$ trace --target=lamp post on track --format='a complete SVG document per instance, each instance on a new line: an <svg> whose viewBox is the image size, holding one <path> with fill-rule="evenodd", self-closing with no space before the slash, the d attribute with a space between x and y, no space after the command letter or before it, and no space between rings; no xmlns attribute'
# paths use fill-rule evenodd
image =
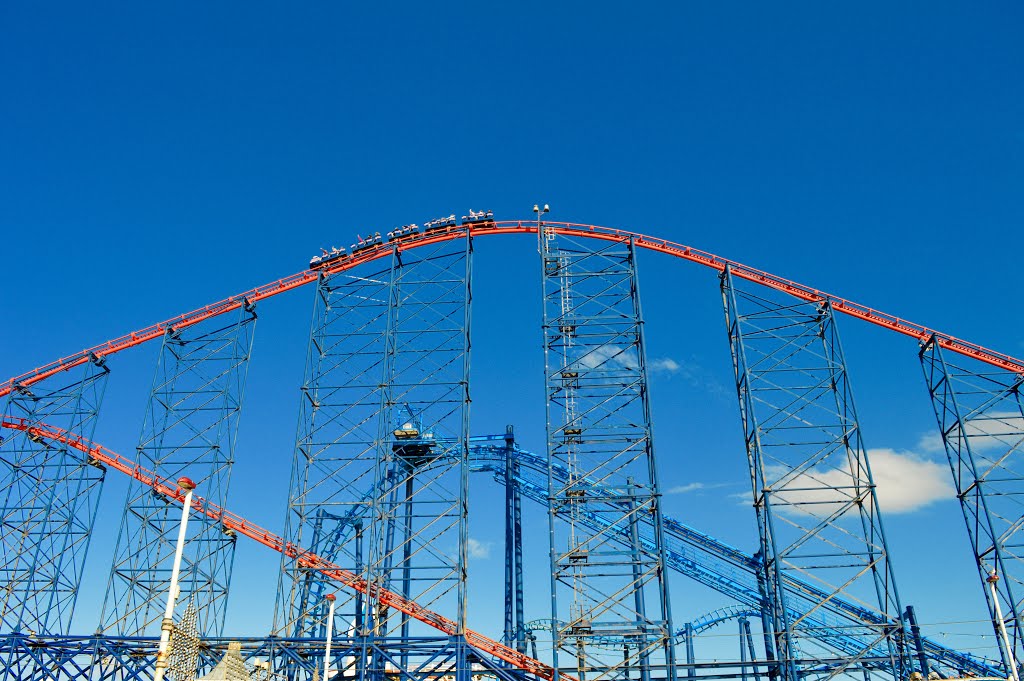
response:
<svg viewBox="0 0 1024 681"><path fill-rule="evenodd" d="M986 581L990 587L991 598L995 612L995 621L998 632L999 632L1005 653L1005 662L1009 676L1010 681L1020 681L1017 666L1017 662L1013 648L1010 644L1001 609L997 587L999 577L996 569L992 569Z"/></svg>
<svg viewBox="0 0 1024 681"><path fill-rule="evenodd" d="M180 568L185 540L188 521L194 490L196 486L192 480L183 476L177 480L178 487L186 492L182 505L182 516L180 524L171 576L167 603L164 616L161 625L161 632L156 663L154 671L154 681L163 681L168 663L168 652L170 637L174 627L173 618L173 610L180 589L178 585Z"/></svg>
<svg viewBox="0 0 1024 681"><path fill-rule="evenodd" d="M542 216L550 212L550 208L549 204L544 204L542 209L539 204L534 204L533 211L537 216L538 253L545 253L544 243L543 240L545 237L542 230Z"/></svg>
<svg viewBox="0 0 1024 681"><path fill-rule="evenodd" d="M329 609L326 632L326 642L324 660L324 670L322 678L323 681L328 681L330 665L333 629L336 596L328 593L325 597L329 604Z"/></svg>

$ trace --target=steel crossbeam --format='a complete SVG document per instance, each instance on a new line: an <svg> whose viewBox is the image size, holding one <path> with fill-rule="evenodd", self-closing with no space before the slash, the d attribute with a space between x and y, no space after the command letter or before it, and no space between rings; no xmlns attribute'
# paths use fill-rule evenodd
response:
<svg viewBox="0 0 1024 681"><path fill-rule="evenodd" d="M103 467L62 443L43 440L26 431L0 433L0 494L2 498L0 542L3 557L0 566L0 631L42 634L67 634L72 620L104 476ZM53 423L76 435L92 437L109 372L104 361L94 357L70 376L60 376L12 391L5 401L3 419L17 419L32 424Z"/></svg>
<svg viewBox="0 0 1024 681"><path fill-rule="evenodd" d="M223 505L226 501L256 317L253 306L245 306L229 321L218 319L183 329L168 328L163 340L137 452L138 463L171 480L185 474L194 480L212 502ZM174 508L169 499L154 494L148 486L135 482L129 487L103 606L100 630L122 636L141 636L157 631L163 614L162 602L171 570L177 533ZM192 598L197 609L197 625L200 635L218 635L223 629L234 550L235 536L217 523L205 519L190 525L182 567L180 584L182 601Z"/></svg>
<svg viewBox="0 0 1024 681"><path fill-rule="evenodd" d="M863 640L863 649L850 652L846 665L833 669L832 674L855 671L880 643L888 647L888 674L898 681L909 671L902 614L866 451L863 444L840 342L829 303L802 301L740 286L726 267L721 283L760 538L769 620L781 674L787 680L799 679L803 672L792 660L813 655L818 640L808 628L809 617L837 597L856 602L878 617L844 631ZM809 580L821 598L797 617L788 603L787 577Z"/></svg>
<svg viewBox="0 0 1024 681"><path fill-rule="evenodd" d="M1020 495L1024 482L1024 374L1005 370L964 357L952 356L933 338L923 344L919 354L957 495L963 512L972 549L1007 674L1017 679L1024 654L1024 500Z"/></svg>
<svg viewBox="0 0 1024 681"><path fill-rule="evenodd" d="M540 243L544 304L545 383L547 391L547 430L552 620L555 668L567 653L579 677L593 680L625 675L646 680L655 665L674 679L675 663L662 532L660 501L650 423L649 400L633 243L592 244L560 236L553 230L541 230ZM636 540L634 530L647 517L655 529L653 546ZM631 641L623 653L614 654L597 644L611 635ZM624 529L634 537L624 547L614 536ZM568 479L560 480L551 471L558 466L568 471ZM602 495L596 496L588 479L602 482ZM585 515L600 518L598 527L583 521Z"/></svg>

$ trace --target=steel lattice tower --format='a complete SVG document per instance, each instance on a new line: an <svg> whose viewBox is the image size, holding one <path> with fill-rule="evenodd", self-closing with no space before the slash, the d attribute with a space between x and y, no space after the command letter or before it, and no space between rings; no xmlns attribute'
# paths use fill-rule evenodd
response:
<svg viewBox="0 0 1024 681"><path fill-rule="evenodd" d="M28 431L0 432L0 488L3 496L2 521L0 532L3 561L0 571L0 625L3 631L44 635L69 633L105 470L68 446L34 437ZM45 424L65 429L70 435L91 440L109 371L104 362L94 357L69 375L59 374L28 388L16 386L7 398L3 413L5 420L19 420L30 426Z"/></svg>
<svg viewBox="0 0 1024 681"><path fill-rule="evenodd" d="M658 487L650 422L649 395L633 241L601 242L599 247L540 228L544 304L545 381L547 396L548 495L551 544L553 663L556 669L568 653L578 679L649 678L655 668L657 677L675 679L675 663ZM638 527L649 519L655 529L649 543L638 540ZM623 647L613 651L600 644L612 637L623 641ZM568 471L565 479L555 474L556 469Z"/></svg>
<svg viewBox="0 0 1024 681"><path fill-rule="evenodd" d="M303 384L301 389L298 432L292 468L284 535L287 539L360 574L365 560L363 520L368 518L368 505L376 496L375 464L384 362L384 340L387 333L391 263L383 268L360 272L360 276L346 274L322 275L318 281ZM316 636L322 629L327 611L322 597L335 589L320 576L283 556L277 596L274 630L284 636ZM339 632L362 626L366 608L362 597L344 594L337 604L337 615L351 622Z"/></svg>
<svg viewBox="0 0 1024 681"><path fill-rule="evenodd" d="M370 584L392 590L426 607L445 609L462 626L465 616L465 594L469 334L472 240L448 240L413 251L394 250L388 266L356 277L345 273L321 277L317 290L286 524L286 537L357 573ZM323 595L336 587L285 557L274 629L294 635L318 635L322 630L326 610ZM370 608L362 596L340 592L336 606L337 632L356 632L372 640L416 634L417 623L384 608Z"/></svg>
<svg viewBox="0 0 1024 681"><path fill-rule="evenodd" d="M853 635L863 645L827 671L829 677L862 668L865 674L877 669L899 681L909 672L900 605L869 464L862 438L838 333L829 302L806 302L739 287L728 267L722 275L722 289L759 530L769 630L774 640L767 642L784 679L797 680L804 672L798 659L828 655L820 646L834 637L840 651ZM876 622L846 623L832 631L808 628L809 616L826 611L837 597L856 603L873 615ZM797 578L809 579L813 590L790 590L785 587Z"/></svg>
<svg viewBox="0 0 1024 681"><path fill-rule="evenodd" d="M1021 394L1024 376L957 355L955 362L942 349L935 336L922 346L920 357L943 443L951 469L999 646L1008 675L1019 676L1016 670L1024 658L1024 525L1024 499L1020 496L1024 476L1024 404ZM1003 640L1000 621L1007 634Z"/></svg>
<svg viewBox="0 0 1024 681"><path fill-rule="evenodd" d="M237 431L256 317L253 305L243 305L232 320L216 319L183 328L170 327L165 331L138 449L138 463L171 481L185 475L195 481L204 496L218 505L225 505L237 438ZM167 499L154 494L148 486L136 483L129 487L104 603L100 630L123 636L136 636L154 632L162 617L181 512ZM194 600L197 618L199 636L219 636L223 627L236 536L207 518L199 517L190 522L181 571L180 601Z"/></svg>

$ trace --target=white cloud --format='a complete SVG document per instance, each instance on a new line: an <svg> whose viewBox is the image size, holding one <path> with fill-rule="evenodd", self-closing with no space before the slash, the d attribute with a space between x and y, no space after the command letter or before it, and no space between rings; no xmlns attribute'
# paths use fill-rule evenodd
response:
<svg viewBox="0 0 1024 681"><path fill-rule="evenodd" d="M469 537L467 546L468 556L469 558L478 559L486 559L490 558L490 552L494 542L483 542Z"/></svg>
<svg viewBox="0 0 1024 681"><path fill-rule="evenodd" d="M682 494L703 489L707 486L703 483L697 482L687 484L673 487L666 491L667 494Z"/></svg>
<svg viewBox="0 0 1024 681"><path fill-rule="evenodd" d="M636 369L639 365L634 347L623 347L613 344L606 344L589 350L580 356L578 361L583 366L589 369L601 368L610 369L617 365L629 369Z"/></svg>
<svg viewBox="0 0 1024 681"><path fill-rule="evenodd" d="M981 417L968 420L964 429L972 451L976 453L1000 449L1006 450L1021 446L1021 441L1024 436L1024 419L1019 412L1010 412L992 411ZM941 435L937 433L929 433L921 438L919 446L923 451L938 452L944 451ZM954 426L949 436L955 439L959 434L959 426Z"/></svg>
<svg viewBox="0 0 1024 681"><path fill-rule="evenodd" d="M674 373L680 370L681 368L680 364L671 358L658 358L650 361L649 366L652 371L659 372Z"/></svg>
<svg viewBox="0 0 1024 681"><path fill-rule="evenodd" d="M884 513L893 514L911 512L944 499L953 499L955 495L949 476L948 466L924 458L912 452L899 452L885 447L867 451L875 484L879 505ZM788 503L812 504L814 515L820 517L835 511L837 504L849 501L853 477L847 467L809 470L793 478L788 478L785 487L793 491L788 492L778 489L775 497ZM766 471L771 479L776 479L784 473L783 469L775 468ZM777 507L793 512L800 512L799 507Z"/></svg>
<svg viewBox="0 0 1024 681"><path fill-rule="evenodd" d="M948 465L928 460L910 452L896 452L890 448L868 449L868 453L880 506L884 512L893 513L910 512L940 500L956 498L950 478Z"/></svg>

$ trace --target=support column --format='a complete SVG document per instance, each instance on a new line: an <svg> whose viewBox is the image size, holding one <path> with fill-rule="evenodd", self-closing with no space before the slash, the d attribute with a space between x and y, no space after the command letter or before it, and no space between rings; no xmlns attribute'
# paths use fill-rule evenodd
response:
<svg viewBox="0 0 1024 681"><path fill-rule="evenodd" d="M184 475L194 480L211 502L226 507L243 396L256 319L254 307L246 303L234 318L218 317L184 328L169 328L164 336L138 449L137 463L172 481ZM103 607L100 630L114 636L140 636L156 633L162 614L160 605L172 568L175 551L177 504L155 495L149 487L134 481L129 488ZM210 518L198 517L190 524L181 570L181 601L193 601L197 614L197 631L201 637L219 636L223 629L236 537Z"/></svg>
<svg viewBox="0 0 1024 681"><path fill-rule="evenodd" d="M321 276L316 288L305 371L300 397L298 426L284 526L285 539L358 574L364 575L373 505L382 483L376 479L376 448L381 398L386 371L384 365L393 259L374 269L362 268L357 276L346 272ZM303 567L282 555L273 630L282 636L300 638L319 636L325 629L325 595L337 589L317 572ZM372 627L375 602L343 591L337 594L336 609L338 617L361 625L356 635L366 636Z"/></svg>
<svg viewBox="0 0 1024 681"><path fill-rule="evenodd" d="M562 236L543 224L539 233L544 299L545 382L547 391L547 425L549 520L554 667L574 665L572 675L579 679L641 678L641 669L650 665L652 676L674 680L676 672L662 532L661 502L654 457L643 333L633 242L599 242ZM642 543L632 538L628 530L636 517L650 521L654 535ZM622 636L634 642L624 659L601 642Z"/></svg>
<svg viewBox="0 0 1024 681"><path fill-rule="evenodd" d="M871 663L871 672L901 681L910 668L900 605L866 451L863 444L838 333L829 302L805 302L737 281L726 267L721 284L759 531L770 628L783 679L795 681L803 674L798 658L832 657L838 649L850 663L832 667L825 679L853 671L864 657L886 660ZM825 611L833 598L862 603L871 609L872 619L831 631L811 630L808 614ZM789 585L813 577L815 589L790 590Z"/></svg>
<svg viewBox="0 0 1024 681"><path fill-rule="evenodd" d="M69 633L105 471L103 467L67 445L42 438L31 430L34 426L61 429L72 437L92 438L109 371L102 359L93 358L81 366L28 387L15 386L4 404L3 420L19 425L19 429L0 428L0 498L2 502L0 530L0 630L34 635L60 635Z"/></svg>
<svg viewBox="0 0 1024 681"><path fill-rule="evenodd" d="M286 523L286 538L364 577L369 584L397 591L426 607L453 614L460 627L464 625L467 527L470 288L472 240L464 237L404 251L395 248L387 268L323 276L318 284ZM322 627L322 593L326 587L322 578L284 558L274 629L292 636L306 636ZM413 638L428 633L419 622L369 601L362 609L355 595L338 592L337 615L356 622L370 652L371 667L383 666L375 642L390 636ZM354 529L361 523L358 543Z"/></svg>
<svg viewBox="0 0 1024 681"><path fill-rule="evenodd" d="M1021 394L1024 377L942 349L939 337L933 337L921 346L920 357L940 433L967 528L969 539L1007 675L1016 678L1024 655L1024 556L1020 548L1024 537L1024 516L1020 501L1024 483L1024 401Z"/></svg>

